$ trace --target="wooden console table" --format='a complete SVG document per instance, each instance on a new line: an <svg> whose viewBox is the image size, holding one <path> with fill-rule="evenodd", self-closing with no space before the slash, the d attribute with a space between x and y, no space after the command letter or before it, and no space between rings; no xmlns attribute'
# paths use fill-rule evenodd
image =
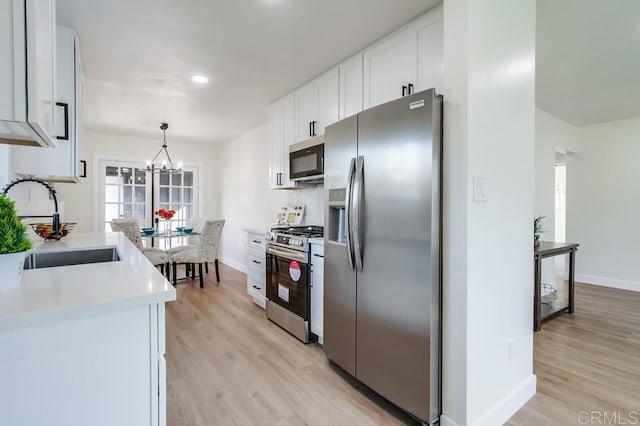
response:
<svg viewBox="0 0 640 426"><path fill-rule="evenodd" d="M562 243L541 241L539 246L534 251L534 331L538 331L541 329L542 321L551 319L564 312L573 314L574 310L575 276L575 254L580 244L572 243ZM555 256L569 254L568 291L568 306L556 307L549 313L543 317L542 306L542 259Z"/></svg>

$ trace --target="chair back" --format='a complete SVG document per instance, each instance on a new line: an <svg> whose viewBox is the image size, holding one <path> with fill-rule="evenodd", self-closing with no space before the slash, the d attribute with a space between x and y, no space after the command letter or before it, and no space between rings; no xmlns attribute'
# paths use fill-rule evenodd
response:
<svg viewBox="0 0 640 426"><path fill-rule="evenodd" d="M116 218L111 221L110 225L113 232L123 232L126 237L140 250L144 249L143 248L142 240L140 234L140 228L138 220L134 218Z"/></svg>
<svg viewBox="0 0 640 426"><path fill-rule="evenodd" d="M216 220L208 219L204 221L201 231L200 241L198 243L198 258L204 262L214 262L218 257L221 235L225 222L225 220Z"/></svg>

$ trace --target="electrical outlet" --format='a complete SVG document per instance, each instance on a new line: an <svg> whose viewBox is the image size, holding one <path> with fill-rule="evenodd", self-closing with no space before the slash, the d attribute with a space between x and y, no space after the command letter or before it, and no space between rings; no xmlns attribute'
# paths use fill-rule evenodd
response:
<svg viewBox="0 0 640 426"><path fill-rule="evenodd" d="M473 176L473 201L487 201L487 178L483 176Z"/></svg>

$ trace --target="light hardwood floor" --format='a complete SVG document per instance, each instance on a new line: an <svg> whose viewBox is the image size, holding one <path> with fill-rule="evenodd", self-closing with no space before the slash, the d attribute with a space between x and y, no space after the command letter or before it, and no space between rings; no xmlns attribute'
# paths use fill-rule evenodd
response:
<svg viewBox="0 0 640 426"><path fill-rule="evenodd" d="M216 286L214 274L207 275L204 289L198 288L198 281L185 280L177 285L178 300L167 305L166 313L167 333L167 426L254 425L405 425L411 421L369 391L344 378L344 374L328 363L320 347L314 344L305 345L265 318L264 311L253 303L246 292L246 275L220 264L222 283Z"/></svg>
<svg viewBox="0 0 640 426"><path fill-rule="evenodd" d="M534 334L534 372L537 376L537 394L509 421L508 425L537 425L614 424L639 424L640 418L640 293L576 283L576 305L574 316L564 315L544 324L541 331ZM616 422L605 422L605 411L611 420L619 416ZM590 418L593 411L594 422L584 423Z"/></svg>
<svg viewBox="0 0 640 426"><path fill-rule="evenodd" d="M412 420L366 389L349 379L338 369L330 365L317 345L304 345L265 318L264 311L255 305L246 293L246 275L220 264L222 283L216 285L213 273L206 276L205 289L199 289L197 280L178 283L178 300L167 305L167 426L252 425L390 425L413 424ZM577 284L575 317L561 317L543 325L543 330L534 337L534 371L538 378L538 394L509 421L508 425L577 425L579 412L596 410L622 413L626 419L630 410L640 410L640 296L635 293Z"/></svg>

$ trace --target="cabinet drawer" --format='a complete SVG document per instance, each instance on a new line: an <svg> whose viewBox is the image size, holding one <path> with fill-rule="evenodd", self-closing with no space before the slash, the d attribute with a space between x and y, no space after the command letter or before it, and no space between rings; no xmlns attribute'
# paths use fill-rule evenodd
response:
<svg viewBox="0 0 640 426"><path fill-rule="evenodd" d="M264 254L265 248L265 239L263 234L248 233L248 247L250 251L263 252Z"/></svg>
<svg viewBox="0 0 640 426"><path fill-rule="evenodd" d="M248 292L253 295L257 294L260 295L264 295L266 294L266 290L264 282L256 281L253 277L249 276L248 279L247 284Z"/></svg>
<svg viewBox="0 0 640 426"><path fill-rule="evenodd" d="M248 256L248 261L247 265L249 269L255 269L263 271L265 271L265 261L266 263L265 255L264 253L260 254L257 255L252 252L250 252Z"/></svg>
<svg viewBox="0 0 640 426"><path fill-rule="evenodd" d="M312 244L311 247L311 257L310 261L313 266L321 270L324 264L324 247L321 245Z"/></svg>
<svg viewBox="0 0 640 426"><path fill-rule="evenodd" d="M265 283L266 281L266 273L264 270L260 270L255 268L248 268L247 273L247 279L251 279L257 282L261 283Z"/></svg>

